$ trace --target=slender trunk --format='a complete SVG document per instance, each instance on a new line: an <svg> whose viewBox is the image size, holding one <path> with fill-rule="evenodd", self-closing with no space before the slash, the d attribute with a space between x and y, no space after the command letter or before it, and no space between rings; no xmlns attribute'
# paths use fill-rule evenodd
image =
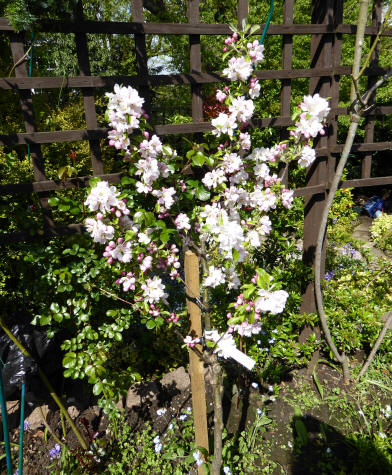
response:
<svg viewBox="0 0 392 475"><path fill-rule="evenodd" d="M323 297L321 287L321 269L322 251L324 238L327 228L328 215L347 161L350 152L352 147L360 119L360 114L357 106L350 116L351 121L348 133L342 154L335 174L331 185L322 216L317 241L315 257L315 294L322 328L329 346L335 358L342 364L344 376L344 381L348 382L350 375L347 357L344 352L340 354L332 339L323 305ZM354 83L351 89L350 99L353 105L356 96L356 91L355 86L358 79L360 68L363 44L369 4L370 0L361 0L357 30L353 63L352 76Z"/></svg>
<svg viewBox="0 0 392 475"><path fill-rule="evenodd" d="M223 396L222 375L222 371L217 356L214 354L210 356L212 373L213 394L214 412L214 456L211 469L212 475L220 475L222 462L222 443L223 421L222 394Z"/></svg>

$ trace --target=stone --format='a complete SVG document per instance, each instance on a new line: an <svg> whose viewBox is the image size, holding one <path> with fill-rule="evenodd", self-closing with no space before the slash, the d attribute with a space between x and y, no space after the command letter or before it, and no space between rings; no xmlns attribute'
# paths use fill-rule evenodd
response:
<svg viewBox="0 0 392 475"><path fill-rule="evenodd" d="M75 419L79 416L80 412L76 406L69 406L67 409L67 411L71 418L72 419L74 420Z"/></svg>
<svg viewBox="0 0 392 475"><path fill-rule="evenodd" d="M126 398L126 408L129 409L135 406L139 406L141 403L141 397L139 393L137 391L135 387L131 387L128 391Z"/></svg>
<svg viewBox="0 0 392 475"><path fill-rule="evenodd" d="M44 405L40 407L36 407L26 419L28 421L30 430L35 430L39 428L44 426L43 418L42 415L46 418L49 410L48 405ZM42 409L42 413L41 412Z"/></svg>
<svg viewBox="0 0 392 475"><path fill-rule="evenodd" d="M7 412L7 421L9 430L11 430L19 426L19 418L20 420L19 411L19 401L17 400L15 401L8 401L6 402ZM1 423L0 432L0 440L3 440L2 424ZM0 411L0 416L1 414L1 409Z"/></svg>
<svg viewBox="0 0 392 475"><path fill-rule="evenodd" d="M186 371L184 367L180 367L175 370L163 376L163 377L160 381L163 386L169 386L174 387L179 390L183 391L189 388L190 384L190 376Z"/></svg>

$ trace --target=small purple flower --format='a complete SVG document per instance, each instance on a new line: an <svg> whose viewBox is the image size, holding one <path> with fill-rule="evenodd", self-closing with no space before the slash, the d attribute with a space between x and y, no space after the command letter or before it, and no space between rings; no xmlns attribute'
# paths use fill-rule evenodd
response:
<svg viewBox="0 0 392 475"><path fill-rule="evenodd" d="M23 427L24 431L27 431L29 428L30 423L28 422L30 421L26 420L24 421L24 425Z"/></svg>
<svg viewBox="0 0 392 475"><path fill-rule="evenodd" d="M333 220L333 224L336 224L337 220L337 217L334 217Z"/></svg>
<svg viewBox="0 0 392 475"><path fill-rule="evenodd" d="M61 452L61 448L60 444L56 443L54 447L49 451L49 455L51 459L52 460L59 457Z"/></svg>
<svg viewBox="0 0 392 475"><path fill-rule="evenodd" d="M335 271L331 271L331 272L324 274L324 280L331 281L335 275Z"/></svg>

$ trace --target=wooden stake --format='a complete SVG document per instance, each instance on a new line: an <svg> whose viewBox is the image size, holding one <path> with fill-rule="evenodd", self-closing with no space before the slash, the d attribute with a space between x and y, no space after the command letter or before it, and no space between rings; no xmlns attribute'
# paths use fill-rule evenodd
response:
<svg viewBox="0 0 392 475"><path fill-rule="evenodd" d="M192 402L194 419L195 437L196 445L205 448L208 452L208 438L204 371L204 366L203 362L195 352L189 349L190 373L192 396ZM187 307L190 318L190 334L193 338L202 337L201 311L194 298L200 298L200 293L199 260L196 254L189 250L185 252L185 260L184 264L187 302ZM204 475L204 468L202 464L198 469L199 475ZM202 345L195 345L201 353L203 351Z"/></svg>

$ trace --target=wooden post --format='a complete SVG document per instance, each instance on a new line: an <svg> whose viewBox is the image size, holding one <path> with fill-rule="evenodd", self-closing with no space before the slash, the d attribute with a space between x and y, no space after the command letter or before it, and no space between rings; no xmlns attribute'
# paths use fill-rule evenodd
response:
<svg viewBox="0 0 392 475"><path fill-rule="evenodd" d="M206 403L204 373L204 364L200 357L193 351L189 348L190 373L195 434L195 441L197 446L205 448L208 452L208 437L207 424ZM202 337L201 311L194 298L200 298L199 260L196 254L189 250L185 252L185 263L184 261L187 304L187 307L190 318L190 333L193 338ZM203 465L197 468L199 475L205 474ZM201 352L203 351L201 343L195 346Z"/></svg>

